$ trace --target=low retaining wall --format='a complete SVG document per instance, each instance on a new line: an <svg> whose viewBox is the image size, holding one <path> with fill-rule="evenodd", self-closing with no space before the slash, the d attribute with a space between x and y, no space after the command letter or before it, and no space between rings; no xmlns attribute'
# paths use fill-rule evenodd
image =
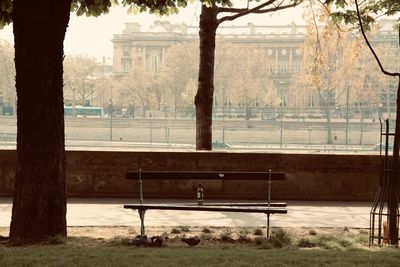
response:
<svg viewBox="0 0 400 267"><path fill-rule="evenodd" d="M125 172L131 170L188 170L243 171L264 171L270 168L274 171L282 171L287 173L287 179L283 181L273 181L272 186L272 199L283 200L334 200L338 201L365 200L372 200L377 189L379 170L379 156L367 155L328 155L294 154L240 153L208 152L104 152L94 151L67 151L67 190L69 196L90 197L138 197L138 183L134 181L125 179ZM266 199L267 183L263 181L245 181L245 176L243 181L204 181L205 198L219 198ZM144 181L144 196L148 198L194 198L196 186L200 182L195 180L181 181ZM16 151L2 150L0 154L0 195L12 195L14 179Z"/></svg>

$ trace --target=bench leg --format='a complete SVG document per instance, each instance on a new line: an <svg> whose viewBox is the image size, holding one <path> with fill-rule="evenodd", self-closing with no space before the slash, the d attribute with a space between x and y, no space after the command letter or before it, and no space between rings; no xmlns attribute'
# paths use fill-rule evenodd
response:
<svg viewBox="0 0 400 267"><path fill-rule="evenodd" d="M141 236L145 235L145 230L144 221L146 210L144 209L139 209L138 211L141 222Z"/></svg>
<svg viewBox="0 0 400 267"><path fill-rule="evenodd" d="M269 238L270 233L269 229L270 231L270 215L271 214L267 213L267 238Z"/></svg>

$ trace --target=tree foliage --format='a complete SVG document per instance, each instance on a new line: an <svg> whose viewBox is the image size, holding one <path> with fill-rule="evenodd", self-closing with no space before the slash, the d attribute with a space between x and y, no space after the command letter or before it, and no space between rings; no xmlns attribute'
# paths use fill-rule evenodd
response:
<svg viewBox="0 0 400 267"><path fill-rule="evenodd" d="M382 17L387 17L395 15L400 12L400 1L396 0L375 0L373 1L362 1L362 5L360 5L360 14L363 25L366 30L370 30L372 24L376 22L377 18ZM345 24L349 24L356 28L359 28L358 21L358 16L354 0L325 0L324 3L328 6L335 6L336 10L331 13L331 18L336 22L344 22Z"/></svg>
<svg viewBox="0 0 400 267"><path fill-rule="evenodd" d="M0 98L5 102L9 104L13 103L15 100L15 68L13 59L14 57L14 53L13 48L11 44L5 41L0 40L0 63L1 61L0 68Z"/></svg>
<svg viewBox="0 0 400 267"><path fill-rule="evenodd" d="M162 81L161 88L163 92L163 98L166 102L167 105L171 106L175 105L175 92L177 96L177 105L193 105L193 98L189 100L189 95L192 95L192 88L193 82L196 78L198 70L198 62L199 58L198 53L198 43L182 43L169 47L166 51L166 55L164 64L159 73L159 77Z"/></svg>
<svg viewBox="0 0 400 267"><path fill-rule="evenodd" d="M388 195L387 199L388 205L387 214L388 218L388 240L391 245L398 246L398 201L398 189L400 170L400 157L399 159L400 144L400 72L389 70L383 66L381 59L367 37L366 31L370 29L370 24L374 22L376 17L388 17L400 13L400 2L397 0L388 0L364 1L360 3L356 0L351 7L346 0L327 0L328 4L335 3L340 10L332 15L333 20L343 20L347 23L359 28L362 36L365 42L376 61L379 66L380 70L384 75L398 78L396 106L397 107L395 128L394 135L393 156L389 167L390 171L387 185ZM398 22L396 26L400 36L400 28Z"/></svg>
<svg viewBox="0 0 400 267"><path fill-rule="evenodd" d="M94 59L89 57L83 56L67 56L64 61L64 92L65 98L70 100L72 105L85 105L95 98L99 94L95 90L95 85L97 77L99 70L99 66Z"/></svg>
<svg viewBox="0 0 400 267"><path fill-rule="evenodd" d="M251 106L262 106L275 104L276 96L276 89L271 80L267 75L268 60L264 49L249 47L245 47L223 43L218 45L216 52L216 67L215 80L216 88L223 91L225 99L225 105L232 104L230 105Z"/></svg>
<svg viewBox="0 0 400 267"><path fill-rule="evenodd" d="M303 67L297 77L304 86L312 88L317 94L319 99L319 103L327 119L327 144L333 144L330 121L331 123L332 112L342 99L346 100L346 93L350 81L354 72L354 67L358 61L361 46L358 40L348 33L342 32L338 25L328 20L328 10L324 9L317 11L311 4L309 18L308 18L306 38L303 45Z"/></svg>
<svg viewBox="0 0 400 267"><path fill-rule="evenodd" d="M115 90L112 97L115 97L128 102L128 104L133 105L137 105L141 107L143 112L143 117L145 117L147 109L154 108L158 105L157 96L158 92L158 83L154 76L154 72L140 66L132 66L128 74L115 83Z"/></svg>

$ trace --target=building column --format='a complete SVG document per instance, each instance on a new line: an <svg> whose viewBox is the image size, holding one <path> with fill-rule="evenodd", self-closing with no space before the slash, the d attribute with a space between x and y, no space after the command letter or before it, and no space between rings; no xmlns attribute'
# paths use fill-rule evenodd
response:
<svg viewBox="0 0 400 267"><path fill-rule="evenodd" d="M144 65L141 65L145 68L147 68L147 66L146 61L147 63L146 54L146 48L144 45L142 48L142 64Z"/></svg>
<svg viewBox="0 0 400 267"><path fill-rule="evenodd" d="M161 62L161 67L164 67L165 55L166 51L165 46L163 46L161 52L160 58Z"/></svg>

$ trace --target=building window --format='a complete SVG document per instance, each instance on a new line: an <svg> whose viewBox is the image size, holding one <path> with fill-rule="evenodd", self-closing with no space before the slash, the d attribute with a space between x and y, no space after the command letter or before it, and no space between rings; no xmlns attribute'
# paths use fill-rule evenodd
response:
<svg viewBox="0 0 400 267"><path fill-rule="evenodd" d="M287 50L286 49L282 49L281 52L282 55L286 55L287 54Z"/></svg>
<svg viewBox="0 0 400 267"><path fill-rule="evenodd" d="M130 47L125 46L123 49L123 56L129 57L130 55Z"/></svg>
<svg viewBox="0 0 400 267"><path fill-rule="evenodd" d="M124 72L128 72L130 68L131 64L131 60L129 59L126 59L122 60L123 73Z"/></svg>
<svg viewBox="0 0 400 267"><path fill-rule="evenodd" d="M284 73L288 72L288 62L280 62L279 65L279 72Z"/></svg>
<svg viewBox="0 0 400 267"><path fill-rule="evenodd" d="M151 51L150 58L150 69L151 69L156 72L158 72L160 65L159 67L160 61L160 56L159 51Z"/></svg>

